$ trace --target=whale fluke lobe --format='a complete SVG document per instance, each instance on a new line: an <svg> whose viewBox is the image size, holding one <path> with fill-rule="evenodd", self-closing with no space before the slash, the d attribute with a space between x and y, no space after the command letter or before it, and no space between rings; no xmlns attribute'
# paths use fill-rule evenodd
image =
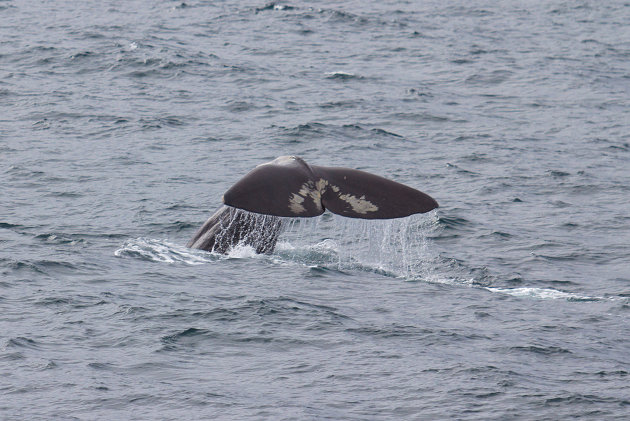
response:
<svg viewBox="0 0 630 421"><path fill-rule="evenodd" d="M388 219L405 217L414 214L427 212L438 207L438 203L428 195L403 184L366 172L348 168L326 167L314 167L320 178L326 180L326 186L322 193L322 203L325 208L334 213L347 217L367 219Z"/></svg>
<svg viewBox="0 0 630 421"><path fill-rule="evenodd" d="M223 194L223 204L252 212L283 217L312 217L321 215L324 211L319 197L309 197L309 193L315 194L315 183L313 171L310 166L300 158L292 157L280 157L270 162L258 165Z"/></svg>
<svg viewBox="0 0 630 421"><path fill-rule="evenodd" d="M282 221L280 217L312 217L320 215L327 209L332 212L346 217L368 219L384 219L399 218L418 213L424 213L438 207L438 203L430 196L406 185L366 172L348 168L311 166L299 157L284 156L256 167L225 192L223 199L224 205L202 226L188 244L189 247L224 253L239 243L250 245L259 253L272 253L281 229Z"/></svg>

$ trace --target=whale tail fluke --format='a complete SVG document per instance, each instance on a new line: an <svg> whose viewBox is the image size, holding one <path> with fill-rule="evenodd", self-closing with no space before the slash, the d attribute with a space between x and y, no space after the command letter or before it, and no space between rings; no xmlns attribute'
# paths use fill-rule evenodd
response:
<svg viewBox="0 0 630 421"><path fill-rule="evenodd" d="M225 253L238 244L250 245L259 253L272 253L282 228L282 217L312 217L320 215L327 209L334 213L347 217L369 219L387 219L403 217L417 213L424 213L438 207L437 202L428 195L405 185L367 172L345 168L311 166L298 157L287 156L278 158L271 162L257 166L229 189L223 196L224 205L202 226L188 243L189 247L221 253Z"/></svg>
<svg viewBox="0 0 630 421"><path fill-rule="evenodd" d="M397 182L363 171L347 168L311 166L298 157L281 157L266 164L259 165L240 180L224 194L223 200L226 205L256 213L284 217L312 217L320 215L327 209L332 212L346 217L368 219L387 219L403 217L418 213L424 213L438 207L438 203L429 195Z"/></svg>

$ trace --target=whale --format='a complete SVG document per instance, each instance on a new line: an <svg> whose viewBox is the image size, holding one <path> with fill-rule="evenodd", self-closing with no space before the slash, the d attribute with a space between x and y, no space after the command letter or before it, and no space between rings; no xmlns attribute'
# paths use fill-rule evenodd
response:
<svg viewBox="0 0 630 421"><path fill-rule="evenodd" d="M303 218L319 216L327 210L344 217L366 219L387 219L400 218L419 213L425 213L439 207L437 201L426 193L389 179L357 169L309 165L302 158L295 156L282 156L271 161L257 166L226 191L222 198L223 205L200 227L188 243L186 247L224 254L237 245L251 246L258 254L271 254L274 249L286 218Z"/></svg>

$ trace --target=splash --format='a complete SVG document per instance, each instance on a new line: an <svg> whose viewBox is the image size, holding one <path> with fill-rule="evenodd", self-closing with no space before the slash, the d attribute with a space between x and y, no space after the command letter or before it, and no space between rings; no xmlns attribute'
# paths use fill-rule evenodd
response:
<svg viewBox="0 0 630 421"><path fill-rule="evenodd" d="M128 240L114 253L117 257L141 259L156 262L196 265L232 259L268 259L277 264L295 264L344 271L372 272L409 281L417 281L485 289L489 292L539 300L602 301L604 297L588 296L547 288L526 287L506 288L492 286L497 280L487 274L481 281L475 278L470 268L454 266L450 260L440 256L431 240L443 227L436 213L387 220L369 220L346 218L327 213L317 218L281 218L283 227L273 254L269 255L259 254L255 248L244 240L230 246L225 254L211 253L182 246L163 240L140 238ZM256 231L258 236L264 234L262 228Z"/></svg>
<svg viewBox="0 0 630 421"><path fill-rule="evenodd" d="M204 264L216 260L214 255L185 247L171 243L166 240L140 238L128 240L118 249L114 253L115 256L125 258L133 258L156 262L175 263L182 263L194 265Z"/></svg>

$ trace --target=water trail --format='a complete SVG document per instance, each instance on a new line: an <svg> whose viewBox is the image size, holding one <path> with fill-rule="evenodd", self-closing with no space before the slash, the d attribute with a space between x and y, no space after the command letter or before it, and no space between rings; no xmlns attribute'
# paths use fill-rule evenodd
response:
<svg viewBox="0 0 630 421"><path fill-rule="evenodd" d="M256 250L269 237L268 226L273 228L273 235L278 235L279 220L282 220L282 229L275 250L271 257L276 263L294 263L337 270L351 270L373 272L410 281L419 281L482 288L490 292L543 300L598 301L604 297L586 296L554 289L529 287L513 288L492 287L471 277L457 276L457 269L450 267L443 257L439 255L430 239L442 228L436 213L386 220L367 220L347 218L328 213L316 218L276 218L267 221L267 216L247 212L243 215L231 215L223 224L223 229L234 228L233 224L246 225L252 230L243 230L238 235L217 233L218 242L225 242L227 246L225 254L192 249L163 240L140 238L128 240L114 253L117 257L137 258L157 262L197 265L228 259L251 258L269 258Z"/></svg>
<svg viewBox="0 0 630 421"><path fill-rule="evenodd" d="M469 268L460 268L462 273L439 254L431 240L443 227L436 212L424 215L416 215L406 218L386 220L366 220L345 218L330 214L326 214L321 217L308 219L288 219L276 249L276 255L288 260L308 265L324 266L340 270L351 270L370 271L411 281L419 281L482 288L490 292L543 300L598 301L604 297L587 296L548 288L504 288L487 286L497 280L475 279Z"/></svg>
<svg viewBox="0 0 630 421"><path fill-rule="evenodd" d="M506 294L518 297L526 297L544 300L550 300L561 299L569 301L596 301L603 300L605 297L586 296L557 290L548 288L536 288L532 287L512 288L505 288L485 287L486 290L493 292Z"/></svg>

